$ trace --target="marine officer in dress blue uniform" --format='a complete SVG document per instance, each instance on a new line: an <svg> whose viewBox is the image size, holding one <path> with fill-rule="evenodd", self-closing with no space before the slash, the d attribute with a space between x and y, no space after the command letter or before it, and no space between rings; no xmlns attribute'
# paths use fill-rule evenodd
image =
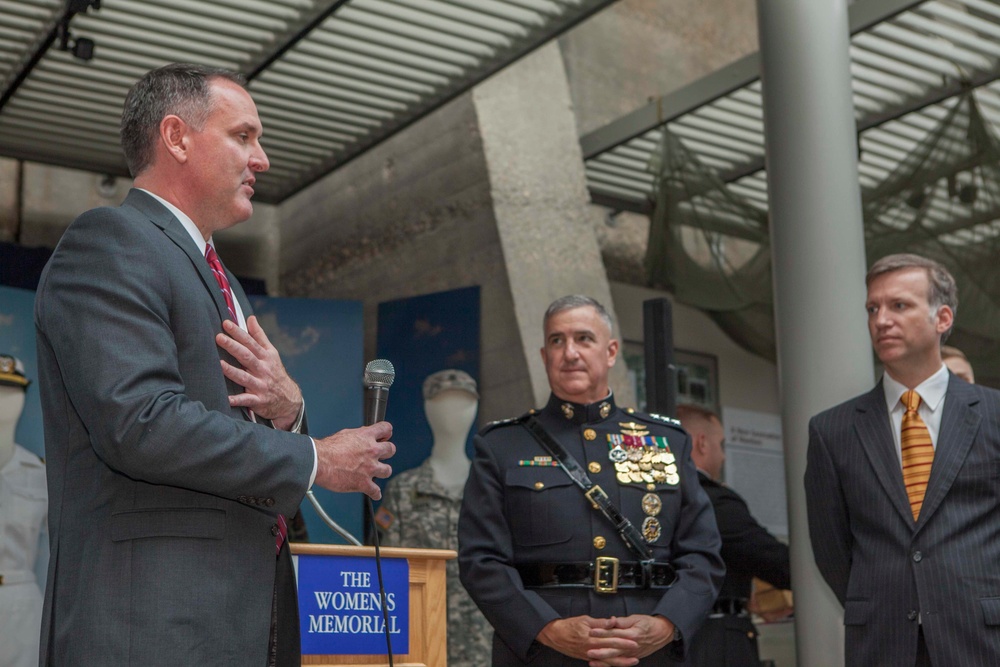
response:
<svg viewBox="0 0 1000 667"><path fill-rule="evenodd" d="M461 580L494 628L493 666L522 665L673 665L684 659L686 637L692 637L713 606L724 574L719 536L710 502L701 488L690 455L691 441L676 421L616 406L607 379L620 345L612 336L612 320L601 304L586 296L567 296L556 301L545 311L542 356L552 393L546 407L515 419L490 424L475 438L475 455L458 523ZM596 510L602 495L627 521L634 539L629 545L603 511ZM587 496L559 462L560 450L577 464L593 486Z"/></svg>

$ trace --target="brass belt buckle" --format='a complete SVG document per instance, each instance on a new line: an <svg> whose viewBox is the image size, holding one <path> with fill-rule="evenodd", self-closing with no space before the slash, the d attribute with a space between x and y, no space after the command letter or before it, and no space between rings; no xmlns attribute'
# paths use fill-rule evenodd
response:
<svg viewBox="0 0 1000 667"><path fill-rule="evenodd" d="M595 560L594 577L594 588L597 593L616 593L618 589L619 569L619 559L615 557L599 557Z"/></svg>

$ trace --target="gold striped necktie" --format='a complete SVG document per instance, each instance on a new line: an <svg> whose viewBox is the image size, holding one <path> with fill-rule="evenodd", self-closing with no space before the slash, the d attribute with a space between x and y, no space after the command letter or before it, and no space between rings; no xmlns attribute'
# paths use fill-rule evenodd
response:
<svg viewBox="0 0 1000 667"><path fill-rule="evenodd" d="M934 456L934 449L928 428L917 411L922 398L913 390L908 390L903 395L901 400L906 409L902 418L901 433L902 473L914 520L918 519L929 479Z"/></svg>

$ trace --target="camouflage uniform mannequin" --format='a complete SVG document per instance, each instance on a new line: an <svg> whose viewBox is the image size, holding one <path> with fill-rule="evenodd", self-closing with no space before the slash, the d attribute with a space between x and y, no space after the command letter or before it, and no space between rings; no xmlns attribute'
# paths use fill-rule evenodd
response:
<svg viewBox="0 0 1000 667"><path fill-rule="evenodd" d="M386 545L457 550L457 525L464 487L470 464L465 452L466 438L475 419L478 402L475 380L460 370L446 370L429 375L424 384L425 412L434 437L431 455L422 465L393 477L387 485L379 516ZM450 667L478 667L489 663L492 629L459 581L457 560L447 562L448 636L448 663Z"/></svg>

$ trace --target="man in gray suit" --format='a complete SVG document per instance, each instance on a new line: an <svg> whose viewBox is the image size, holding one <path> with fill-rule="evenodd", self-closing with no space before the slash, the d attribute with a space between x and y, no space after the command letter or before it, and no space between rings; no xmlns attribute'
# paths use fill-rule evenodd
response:
<svg viewBox="0 0 1000 667"><path fill-rule="evenodd" d="M866 278L868 325L874 349L886 372L874 390L818 415L810 421L808 459L805 481L811 539L817 566L844 607L847 665L966 667L1000 665L1000 402L1000 392L966 383L950 373L941 360L940 346L952 327L958 299L954 279L940 264L920 256L904 254L885 257L873 265Z"/></svg>
<svg viewBox="0 0 1000 667"><path fill-rule="evenodd" d="M387 422L314 440L303 434L304 405L300 389L287 375L276 350L261 329L238 282L221 265L211 244L213 233L249 219L255 176L270 166L260 143L261 122L240 77L224 70L174 64L146 74L128 94L122 120L122 145L136 185L119 208L99 208L81 215L65 233L40 280L35 315L50 497L51 556L44 605L40 662L44 665L221 665L237 667L300 664L297 609L283 516L293 516L309 485L381 497L372 477L387 478L391 468L381 461L394 453Z"/></svg>

